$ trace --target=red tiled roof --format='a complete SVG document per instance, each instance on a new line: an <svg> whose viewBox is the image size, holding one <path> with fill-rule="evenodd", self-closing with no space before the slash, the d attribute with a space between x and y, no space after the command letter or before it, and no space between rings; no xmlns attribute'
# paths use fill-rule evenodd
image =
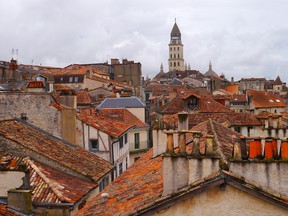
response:
<svg viewBox="0 0 288 216"><path fill-rule="evenodd" d="M235 94L233 95L232 96L231 101L238 102L247 102L247 99L245 94Z"/></svg>
<svg viewBox="0 0 288 216"><path fill-rule="evenodd" d="M28 149L61 165L92 180L96 181L109 172L114 168L110 163L99 157L81 148L65 142L37 128L26 123L23 123L17 120L4 120L0 122L0 135L4 137L13 141L23 147Z"/></svg>
<svg viewBox="0 0 288 216"><path fill-rule="evenodd" d="M253 90L249 89L247 91L248 96L251 98L251 102L252 102L255 108L271 108L276 107L274 108L280 107L284 107L286 106L284 101L283 98L280 97L269 92Z"/></svg>
<svg viewBox="0 0 288 216"><path fill-rule="evenodd" d="M77 103L78 105L87 104L91 104L91 99L89 95L86 91L78 91L76 92L77 98Z"/></svg>
<svg viewBox="0 0 288 216"><path fill-rule="evenodd" d="M75 203L88 193L93 188L97 187L97 183L87 181L82 179L65 173L48 166L35 162L28 158L23 160L25 160L30 170L30 184L32 187L32 195L33 193L32 201L35 202L60 203Z"/></svg>
<svg viewBox="0 0 288 216"><path fill-rule="evenodd" d="M234 94L238 94L239 89L239 85L227 85L225 88L225 89L229 94L234 95Z"/></svg>
<svg viewBox="0 0 288 216"><path fill-rule="evenodd" d="M51 167L34 161L28 157L23 158L3 151L0 155L0 163L2 166L2 171L6 170L7 171L11 170L12 171L25 171L29 169L30 178L29 182L31 187L32 193L32 202L59 203L75 203L85 195L93 188L97 187L97 183L88 181L65 173L65 172L55 169ZM5 165L5 169L3 169L3 165Z"/></svg>
<svg viewBox="0 0 288 216"><path fill-rule="evenodd" d="M202 135L200 139L200 150L204 150L205 149L206 137L208 135L214 135L214 139L216 140L214 148L214 155L218 155L219 153L219 149L227 158L232 157L234 138L240 138L240 134L219 123L210 119L208 120L203 122L195 126L190 130L195 131L201 131ZM194 137L190 134L191 135L187 135L187 142L192 141Z"/></svg>
<svg viewBox="0 0 288 216"><path fill-rule="evenodd" d="M209 118L220 123L226 123L230 125L231 126L261 126L262 124L253 113L190 113L189 116L189 127L192 127L200 123L209 119ZM163 118L162 117L163 122L172 126L177 127L178 123L178 114L174 114L174 115L167 116Z"/></svg>
<svg viewBox="0 0 288 216"><path fill-rule="evenodd" d="M84 113L77 113L77 119L78 119L85 123L90 125L95 128L115 138L117 138L119 137L128 130L133 127L133 125L110 119L111 118L105 118L100 116L92 115L88 115Z"/></svg>
<svg viewBox="0 0 288 216"><path fill-rule="evenodd" d="M205 95L201 95L201 92L185 91L180 94L174 99L170 102L160 107L158 111L161 113L166 114L173 114L187 110L187 107L185 102L189 97L193 96L198 98L200 102L199 101L199 106L198 110L194 110L198 112L212 113L223 112L228 113L233 112L233 111L216 101L212 99L213 98L209 95L203 94Z"/></svg>
<svg viewBox="0 0 288 216"><path fill-rule="evenodd" d="M103 117L112 119L123 122L127 124L133 125L137 127L149 127L149 125L145 123L140 120L130 112L126 109L122 108L109 108L105 109L99 109L99 115Z"/></svg>
<svg viewBox="0 0 288 216"><path fill-rule="evenodd" d="M51 102L50 105L54 107L60 111L64 109L64 106L60 104L53 102Z"/></svg>
<svg viewBox="0 0 288 216"><path fill-rule="evenodd" d="M98 196L87 203L84 208L79 211L76 215L84 215L88 216L95 215L119 215L120 212L122 216L123 215L127 215L136 214L138 210L147 204L151 203L161 196L163 191L162 162L162 157L158 156L152 159L152 150L147 151L140 159L124 172L123 171L122 175L105 188ZM101 196L102 193L109 193L109 199L103 203Z"/></svg>
<svg viewBox="0 0 288 216"><path fill-rule="evenodd" d="M8 209L7 205L0 202L0 216L20 216L23 214L19 214L9 209Z"/></svg>

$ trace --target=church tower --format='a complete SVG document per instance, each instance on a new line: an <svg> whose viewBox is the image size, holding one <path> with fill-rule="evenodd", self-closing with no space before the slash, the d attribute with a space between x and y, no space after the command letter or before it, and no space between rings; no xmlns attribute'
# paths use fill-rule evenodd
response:
<svg viewBox="0 0 288 216"><path fill-rule="evenodd" d="M175 18L175 23L170 34L169 53L169 57L168 61L169 67L169 71L179 70L180 71L184 71L185 69L184 59L183 52L183 45L181 39L181 33L178 27Z"/></svg>

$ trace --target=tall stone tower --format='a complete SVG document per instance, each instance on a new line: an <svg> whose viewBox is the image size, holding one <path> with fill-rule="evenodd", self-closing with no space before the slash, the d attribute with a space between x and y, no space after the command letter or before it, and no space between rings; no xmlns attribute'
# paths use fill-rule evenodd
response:
<svg viewBox="0 0 288 216"><path fill-rule="evenodd" d="M170 34L170 38L171 38L169 45L169 57L168 61L169 67L169 71L179 70L180 71L184 71L185 69L184 59L183 52L183 45L181 39L181 33L178 27L175 18L175 23Z"/></svg>

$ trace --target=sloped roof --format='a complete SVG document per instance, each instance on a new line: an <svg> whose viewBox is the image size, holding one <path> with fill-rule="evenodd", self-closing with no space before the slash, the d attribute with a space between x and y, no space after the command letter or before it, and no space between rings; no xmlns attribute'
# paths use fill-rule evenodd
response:
<svg viewBox="0 0 288 216"><path fill-rule="evenodd" d="M206 136L209 135L214 135L215 143L215 145L213 149L214 151L213 155L219 155L219 150L228 158L232 157L234 138L240 138L240 134L227 127L222 124L217 122L210 119L209 119L195 126L190 130L195 131L201 131L202 135L200 139L200 149L204 150L205 148ZM192 142L193 138L193 135L189 134L187 136L187 143Z"/></svg>
<svg viewBox="0 0 288 216"><path fill-rule="evenodd" d="M55 169L51 167L34 161L28 158L24 159L30 170L30 184L32 187L32 202L51 203L75 203L88 193L91 190L99 185L94 182L90 182L77 177L75 177Z"/></svg>
<svg viewBox="0 0 288 216"><path fill-rule="evenodd" d="M239 89L239 85L227 85L225 88L226 92L227 92L232 95L237 94L238 94Z"/></svg>
<svg viewBox="0 0 288 216"><path fill-rule="evenodd" d="M19 214L15 212L8 208L6 204L0 202L0 216L20 216L23 214Z"/></svg>
<svg viewBox="0 0 288 216"><path fill-rule="evenodd" d="M100 109L99 111L99 115L103 117L108 118L119 121L138 127L149 127L149 125L144 122L143 122L126 109L124 108L109 108L105 109Z"/></svg>
<svg viewBox="0 0 288 216"><path fill-rule="evenodd" d="M32 195L32 202L51 203L75 203L85 195L93 188L97 187L97 183L78 178L79 177L72 176L64 172L43 164L34 161L28 157L20 157L10 153L6 152L0 152L1 169L2 171L6 170L15 171L24 171L29 170L30 178L29 182L31 187Z"/></svg>
<svg viewBox="0 0 288 216"><path fill-rule="evenodd" d="M84 208L79 211L76 215L82 216L107 215L122 215L139 215L143 214L148 215L155 209L158 210L162 207L167 209L168 200L171 206L176 201L183 197L196 194L220 185L226 183L243 190L244 188L260 196L267 198L271 201L286 207L288 203L287 198L267 190L264 188L260 189L259 185L242 177L224 170L217 171L194 182L186 187L181 189L175 193L167 196L162 196L163 188L162 156L153 157L151 149L130 167L118 178L104 189L101 193L107 193L109 198L105 201L102 200L101 194L89 201ZM229 129L218 123L209 120L193 128L193 130L200 130L204 134L213 134L216 140L215 145L215 154L223 153L225 158L231 156L233 146L232 142L235 137L239 137L239 134ZM190 143L186 148L188 155L191 148ZM205 137L200 140L200 144L205 141Z"/></svg>
<svg viewBox="0 0 288 216"><path fill-rule="evenodd" d="M27 123L22 122L19 120L16 119L12 120L6 120L0 121L0 136L4 137L13 141L19 145L61 165L92 180L96 181L109 172L113 169L113 165L101 158L79 147L66 142L38 128ZM27 155L31 157L33 156Z"/></svg>
<svg viewBox="0 0 288 216"><path fill-rule="evenodd" d="M251 98L251 101L255 108L271 108L284 107L286 106L284 101L283 98L280 97L269 92L253 90L249 89L247 91L248 96Z"/></svg>
<svg viewBox="0 0 288 216"><path fill-rule="evenodd" d="M181 33L179 28L176 22L175 23L172 29L170 35L172 36L170 37L178 36L176 37L181 37Z"/></svg>
<svg viewBox="0 0 288 216"><path fill-rule="evenodd" d="M137 210L144 206L153 202L162 196L163 188L162 165L162 157L158 156L152 159L153 154L152 150L150 150L146 153L124 172L114 181L107 186L101 193L109 193L109 198L104 204L102 201L101 194L87 203L84 208L79 211L76 215L119 215L120 212L122 216L123 215L130 215L137 212Z"/></svg>
<svg viewBox="0 0 288 216"><path fill-rule="evenodd" d="M101 109L104 108L144 108L146 107L138 98L134 97L128 97L126 98L106 98L97 108Z"/></svg>
<svg viewBox="0 0 288 216"><path fill-rule="evenodd" d="M211 119L220 123L225 123L231 126L259 126L263 125L261 121L257 118L255 114L251 113L189 113L189 127L192 127L198 124L211 118ZM167 116L163 118L162 117L163 122L172 126L177 127L178 123L178 114L172 114L174 115Z"/></svg>
<svg viewBox="0 0 288 216"><path fill-rule="evenodd" d="M282 85L283 84L279 76L278 75L273 84L276 85Z"/></svg>
<svg viewBox="0 0 288 216"><path fill-rule="evenodd" d="M78 119L87 124L95 128L96 129L101 131L105 133L114 138L118 138L119 137L131 128L133 127L133 125L119 121L115 120L116 119L107 118L95 115L89 115L85 113L77 113L77 119Z"/></svg>
<svg viewBox="0 0 288 216"><path fill-rule="evenodd" d="M77 104L80 105L84 105L91 104L91 98L89 94L87 93L89 92L83 91L77 91L75 92L77 96Z"/></svg>
<svg viewBox="0 0 288 216"><path fill-rule="evenodd" d="M233 111L216 101L212 99L212 97L207 95L201 96L196 94L192 92L185 92L180 94L174 99L170 102L162 106L157 111L163 114L173 114L187 110L187 106L185 100L192 96L199 98L199 106L197 110L196 109L197 112L212 113L222 112L229 113L233 112Z"/></svg>

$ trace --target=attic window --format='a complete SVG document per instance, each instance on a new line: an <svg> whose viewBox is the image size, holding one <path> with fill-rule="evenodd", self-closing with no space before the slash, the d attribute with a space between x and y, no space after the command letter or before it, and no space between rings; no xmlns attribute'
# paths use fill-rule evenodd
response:
<svg viewBox="0 0 288 216"><path fill-rule="evenodd" d="M194 110L198 109L198 99L195 97L190 97L187 101L187 108L190 110Z"/></svg>

